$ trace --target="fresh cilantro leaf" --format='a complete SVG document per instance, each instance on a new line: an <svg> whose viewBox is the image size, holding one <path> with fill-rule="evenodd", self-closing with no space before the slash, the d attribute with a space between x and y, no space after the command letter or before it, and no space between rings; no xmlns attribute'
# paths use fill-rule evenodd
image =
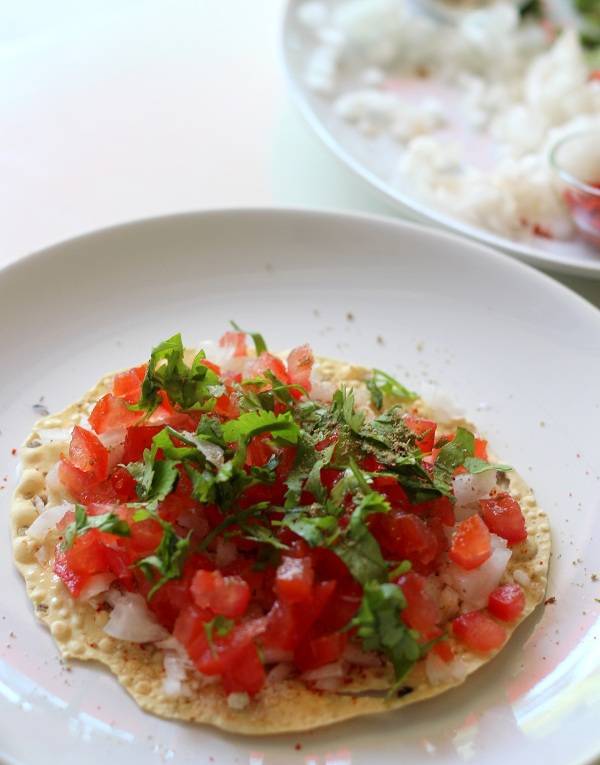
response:
<svg viewBox="0 0 600 765"><path fill-rule="evenodd" d="M226 637L232 630L235 624L234 620L228 618L220 614L209 621L203 623L205 635L211 651L214 651L214 636L221 637Z"/></svg>
<svg viewBox="0 0 600 765"><path fill-rule="evenodd" d="M242 522L239 525L244 539L257 542L257 543L269 545L274 548L280 550L287 550L290 548L276 537L270 528L257 524L253 524Z"/></svg>
<svg viewBox="0 0 600 765"><path fill-rule="evenodd" d="M161 402L160 390L164 390L171 401L178 404L184 409L195 409L210 410L214 404L217 391L210 389L220 385L219 377L215 372L201 363L205 357L204 351L199 351L189 368L184 359L184 350L181 335L177 334L157 345L152 351L146 373L142 384L140 401L129 408L137 410L147 410L150 414Z"/></svg>
<svg viewBox="0 0 600 765"><path fill-rule="evenodd" d="M371 400L376 409L382 410L385 395L404 401L413 401L418 398L417 394L408 389L394 378L385 372L375 368L372 371L372 376L366 381L366 385L371 395Z"/></svg>
<svg viewBox="0 0 600 765"><path fill-rule="evenodd" d="M280 414L264 411L251 411L243 414L235 420L230 420L223 425L223 436L226 442L234 442L242 440L247 442L254 436L267 432L272 433L274 437L290 444L296 444L298 437L299 429L290 412Z"/></svg>
<svg viewBox="0 0 600 765"><path fill-rule="evenodd" d="M88 515L86 509L81 504L75 504L75 520L66 527L62 548L66 550L71 548L76 537L81 535L92 529L97 529L101 531L121 536L129 536L131 532L128 524L114 513L110 512L98 515Z"/></svg>
<svg viewBox="0 0 600 765"><path fill-rule="evenodd" d="M399 577L411 570L412 566L411 562L405 559L388 573L388 577L390 581Z"/></svg>
<svg viewBox="0 0 600 765"><path fill-rule="evenodd" d="M384 513L389 512L390 508L389 502L378 492L371 491L359 503L353 512L348 525L338 542L332 549L346 564L354 578L363 585L373 580L382 581L388 581L388 567L382 555L378 542L369 530L365 522L366 517L373 513Z"/></svg>
<svg viewBox="0 0 600 765"><path fill-rule="evenodd" d="M171 524L161 520L163 528L163 536L154 554L145 557L135 563L150 581L156 580L147 597L149 601L159 588L169 580L181 577L185 561L189 551L190 543L190 535L182 538L175 533ZM158 573L160 578L156 579Z"/></svg>
<svg viewBox="0 0 600 765"><path fill-rule="evenodd" d="M408 628L401 620L401 613L407 604L402 591L397 585L386 582L371 581L364 584L362 601L358 612L348 626L356 628L364 650L381 652L391 661L395 675L395 688L423 653L417 640L420 634Z"/></svg>
<svg viewBox="0 0 600 765"><path fill-rule="evenodd" d="M332 413L339 421L346 424L355 434L359 434L365 418L365 414L355 412L355 402L353 390L340 387L334 394L332 400Z"/></svg>
<svg viewBox="0 0 600 765"><path fill-rule="evenodd" d="M434 479L435 485L447 493L450 489L452 477L455 469L463 465L468 457L473 457L475 441L473 433L459 426L456 432L455 438L443 445L438 454L434 466Z"/></svg>
<svg viewBox="0 0 600 765"><path fill-rule="evenodd" d="M258 514L269 507L269 502L264 501L256 504L240 512L227 516L222 522L212 529L202 541L199 546L199 551L205 551L216 538L233 525L238 525L243 523L253 516Z"/></svg>
<svg viewBox="0 0 600 765"><path fill-rule="evenodd" d="M312 547L328 546L333 541L340 531L337 518L333 515L313 516L303 513L300 510L287 514L283 524L300 536Z"/></svg>
<svg viewBox="0 0 600 765"><path fill-rule="evenodd" d="M204 415L200 420L196 430L196 436L199 440L203 440L217 445L224 449L225 449L226 445L223 435L221 422L216 417L208 415Z"/></svg>
<svg viewBox="0 0 600 765"><path fill-rule="evenodd" d="M176 466L179 460L166 459L156 461L156 452L151 449L144 449L143 462L131 463L125 467L136 481L136 491L139 499L144 502L161 501L171 492L179 476Z"/></svg>
<svg viewBox="0 0 600 765"><path fill-rule="evenodd" d="M467 457L464 461L464 466L469 473L473 474L477 474L491 470L503 472L507 472L513 470L510 466L502 464L496 464L485 461L475 457Z"/></svg>
<svg viewBox="0 0 600 765"><path fill-rule="evenodd" d="M230 321L230 322L234 329L238 332L242 332L252 338L255 348L256 355L259 356L264 352L267 352L267 346L261 334L253 332L249 332L240 328L234 321Z"/></svg>

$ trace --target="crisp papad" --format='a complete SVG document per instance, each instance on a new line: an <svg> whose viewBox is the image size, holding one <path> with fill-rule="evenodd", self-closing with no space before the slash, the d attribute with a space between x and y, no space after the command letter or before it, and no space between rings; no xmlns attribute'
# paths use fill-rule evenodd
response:
<svg viewBox="0 0 600 765"><path fill-rule="evenodd" d="M357 716L385 712L436 696L463 682L465 677L440 685L432 685L427 679L423 660L419 661L405 679L396 696L388 700L384 691L393 684L393 668L367 669L355 668L339 692L311 691L302 681L291 679L266 686L245 708L237 711L228 704L227 696L218 683L209 684L193 671L189 672L185 685L186 695L169 695L164 689L163 650L152 644L141 645L112 638L102 631L110 613L87 602L74 599L52 570L53 554L59 532L51 532L42 545L28 536L27 529L38 516L41 502L53 504L62 501L46 480L47 474L68 447L67 440L44 443L39 434L50 429L69 429L86 417L97 400L110 389L112 378L110 374L80 400L60 413L39 420L20 452L22 473L13 498L11 524L15 562L24 578L37 618L47 625L65 659L94 660L107 666L143 709L163 717L208 724L232 732L261 735L313 729ZM502 581L511 583L516 570L526 596L525 608L519 620L506 626L508 637L543 599L546 587L551 541L547 516L538 506L532 492L514 470L506 474L507 489L520 503L527 524L528 540L515 547ZM322 378L355 387L362 385L371 370L326 359L318 359L318 370ZM493 659L496 652L484 656L470 651L450 635L449 639L456 655L461 657L468 675ZM465 423L455 420L438 424L442 433ZM426 417L428 407L420 400L410 405Z"/></svg>

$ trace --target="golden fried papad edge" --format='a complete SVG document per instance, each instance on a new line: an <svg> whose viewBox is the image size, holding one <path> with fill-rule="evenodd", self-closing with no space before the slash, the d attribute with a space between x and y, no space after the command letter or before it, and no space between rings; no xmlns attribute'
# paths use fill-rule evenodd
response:
<svg viewBox="0 0 600 765"><path fill-rule="evenodd" d="M14 494L11 511L11 530L15 564L23 576L37 618L49 628L63 658L99 662L110 669L142 709L159 716L212 725L229 732L258 735L282 733L312 729L363 715L386 712L436 696L463 682L465 678L439 685L429 683L421 660L406 677L398 697L387 699L382 691L391 685L393 674L390 667L371 669L357 668L338 692L313 691L300 681L292 679L266 686L243 710L231 709L219 684L206 685L201 677L188 672L185 695L168 695L164 690L163 650L151 644L142 645L111 638L102 629L108 618L108 612L73 598L52 570L51 550L56 542L52 532L45 542L49 558L44 562L39 553L41 545L27 536L27 529L38 515L34 500L36 496L51 503L62 501L47 485L45 476L68 446L66 441L39 444L38 429L72 427L88 414L98 398L110 390L113 375L107 375L80 400L60 413L39 420L20 452L22 473ZM505 626L509 636L543 599L546 588L551 541L547 516L537 505L532 492L514 470L507 474L511 494L520 502L527 524L528 540L515 548L502 582L511 582L516 568L527 573L531 583L525 587L526 604L520 620ZM362 386L370 371L362 367L320 357L317 361L320 378L354 387ZM484 656L468 650L451 636L449 640L456 654L462 657L467 676L491 660L498 651ZM462 424L471 427L462 419L440 424L440 432L448 431ZM419 400L410 405L425 417L428 413L427 405Z"/></svg>

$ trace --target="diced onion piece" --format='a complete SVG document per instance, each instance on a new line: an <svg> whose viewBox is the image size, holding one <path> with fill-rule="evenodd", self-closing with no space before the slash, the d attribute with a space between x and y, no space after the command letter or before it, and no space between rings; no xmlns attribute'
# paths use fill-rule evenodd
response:
<svg viewBox="0 0 600 765"><path fill-rule="evenodd" d="M377 667L381 666L381 662L378 656L372 652L365 652L356 645L348 642L343 654L343 659L353 665L365 667Z"/></svg>
<svg viewBox="0 0 600 765"><path fill-rule="evenodd" d="M316 375L313 374L311 381L311 398L320 401L327 402L331 401L336 388L336 387L331 381L322 380Z"/></svg>
<svg viewBox="0 0 600 765"><path fill-rule="evenodd" d="M104 632L113 637L127 641L140 643L160 641L168 637L168 633L155 619L147 607L144 599L141 595L132 593L119 594L111 591L109 601L114 605L108 623L104 626Z"/></svg>
<svg viewBox="0 0 600 765"><path fill-rule="evenodd" d="M293 670L293 665L290 663L282 662L277 664L267 673L266 680L266 684L273 685L284 681L289 677Z"/></svg>
<svg viewBox="0 0 600 765"><path fill-rule="evenodd" d="M43 445L55 442L69 442L72 434L72 429L56 428L38 428L35 432L39 441Z"/></svg>
<svg viewBox="0 0 600 765"><path fill-rule="evenodd" d="M108 465L110 470L114 469L122 460L124 451L124 445L126 434L126 428L115 428L99 435L98 437L101 442L109 451L109 461Z"/></svg>
<svg viewBox="0 0 600 765"><path fill-rule="evenodd" d="M504 573L511 556L511 550L507 548L506 541L494 534L491 534L492 554L483 564L476 569L470 570L465 570L454 564L449 565L443 575L443 579L457 591L462 601L462 612L480 609L486 606L489 594L497 587Z"/></svg>
<svg viewBox="0 0 600 765"><path fill-rule="evenodd" d="M82 600L88 600L95 596L108 590L115 577L112 573L99 573L91 576L81 590L79 597Z"/></svg>
<svg viewBox="0 0 600 765"><path fill-rule="evenodd" d="M64 502L58 505L48 506L46 508L27 529L27 535L36 542L43 542L50 531L54 529L67 512L72 511L75 507L70 503Z"/></svg>
<svg viewBox="0 0 600 765"><path fill-rule="evenodd" d="M222 448L216 444L207 441L199 440L198 442L198 449L208 461L218 468L222 467L224 460L224 453Z"/></svg>
<svg viewBox="0 0 600 765"><path fill-rule="evenodd" d="M443 685L462 681L467 676L467 667L461 656L455 657L451 662L445 662L434 652L430 651L427 655L425 663L425 669L428 680L433 685Z"/></svg>
<svg viewBox="0 0 600 765"><path fill-rule="evenodd" d="M481 473L475 474L462 473L454 477L452 482L454 495L456 499L455 512L458 523L478 511L478 500L489 496L490 492L496 485L496 470L488 470Z"/></svg>
<svg viewBox="0 0 600 765"><path fill-rule="evenodd" d="M342 678L338 678L330 677L332 678L327 678L315 682L314 687L318 690L332 692L336 691L340 686L342 682Z"/></svg>
<svg viewBox="0 0 600 765"><path fill-rule="evenodd" d="M237 711L242 711L248 706L249 702L249 697L247 693L243 692L237 692L231 693L227 696L227 703L230 709Z"/></svg>
<svg viewBox="0 0 600 765"><path fill-rule="evenodd" d="M187 662L179 653L168 651L164 654L163 664L165 672L165 677L163 681L163 690L166 694L171 696L182 695L189 695L189 690L185 687L184 683L187 673Z"/></svg>
<svg viewBox="0 0 600 765"><path fill-rule="evenodd" d="M291 651L272 647L263 648L263 659L265 664L277 664L283 662L291 662L293 659L293 652Z"/></svg>
<svg viewBox="0 0 600 765"><path fill-rule="evenodd" d="M220 569L232 563L237 558L237 547L232 541L224 539L221 537L217 540L216 547L215 563L218 569Z"/></svg>
<svg viewBox="0 0 600 765"><path fill-rule="evenodd" d="M338 678L341 679L344 675L344 668L342 662L335 662L323 666L313 670L310 670L302 674L302 678L306 681L311 682L319 682L326 679Z"/></svg>

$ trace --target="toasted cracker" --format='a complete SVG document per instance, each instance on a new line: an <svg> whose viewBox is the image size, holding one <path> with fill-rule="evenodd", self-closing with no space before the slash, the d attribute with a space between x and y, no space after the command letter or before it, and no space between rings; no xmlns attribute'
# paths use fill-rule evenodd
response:
<svg viewBox="0 0 600 765"><path fill-rule="evenodd" d="M51 533L42 546L27 535L27 529L37 517L36 496L51 503L60 501L46 480L48 472L68 446L66 441L40 445L38 435L39 429L71 427L87 415L98 398L110 389L113 375L108 375L79 401L58 414L39 420L21 451L22 475L13 497L11 524L15 562L25 581L37 618L48 626L63 658L96 661L108 667L143 709L163 717L209 724L230 732L263 735L312 729L362 715L386 712L441 694L464 680L434 686L428 682L424 669L424 661L420 661L406 678L401 696L389 700L375 691L388 688L392 680L391 668L356 669L339 692L312 691L301 681L292 679L266 686L245 709L237 711L228 706L226 695L219 684L208 684L196 673L190 672L186 681L186 695L168 695L164 689L163 650L151 644L141 645L115 639L102 632L108 617L108 612L73 598L52 570L52 552L57 537ZM551 541L548 520L524 481L513 470L508 476L510 493L520 502L527 524L528 540L513 550L503 581L511 582L517 569L527 574L530 583L523 587L527 603L520 619L506 627L509 636L543 599L546 587ZM320 358L320 374L325 379L358 387L369 373L364 368ZM456 654L462 657L468 675L490 661L497 652L483 655L470 651L450 636L449 640ZM426 405L418 400L413 406L426 415ZM446 424L447 430L462 422L454 421Z"/></svg>

